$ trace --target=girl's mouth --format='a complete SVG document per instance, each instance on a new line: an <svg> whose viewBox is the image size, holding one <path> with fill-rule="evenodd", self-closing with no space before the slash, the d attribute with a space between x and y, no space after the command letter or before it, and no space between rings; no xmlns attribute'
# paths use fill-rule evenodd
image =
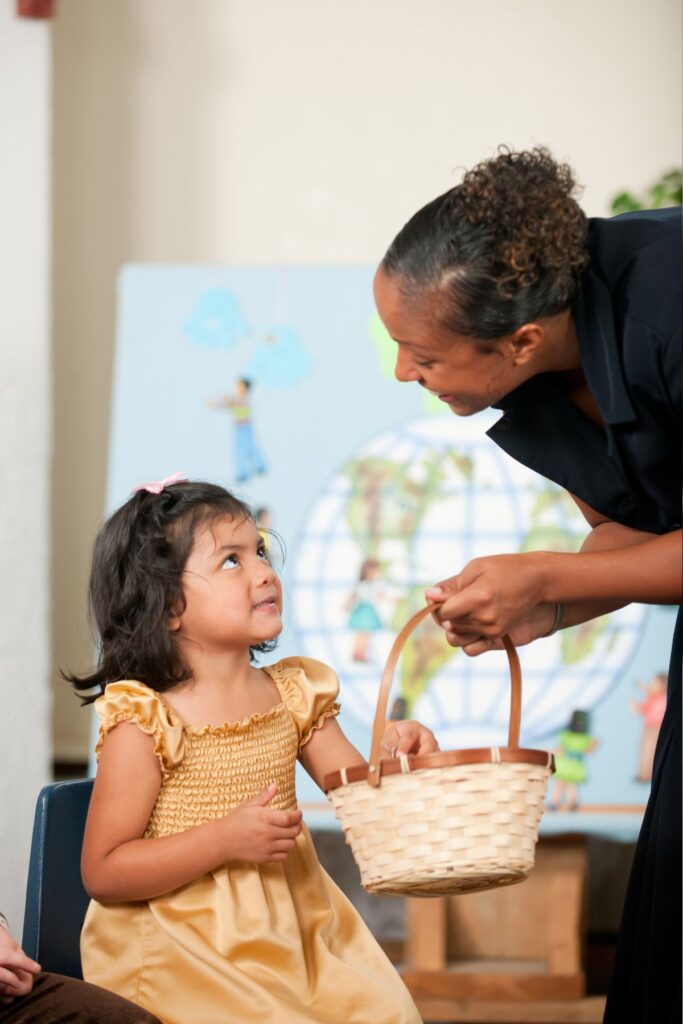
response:
<svg viewBox="0 0 683 1024"><path fill-rule="evenodd" d="M272 597L259 602L254 606L254 610L258 611L273 612L279 612L278 606L276 598Z"/></svg>

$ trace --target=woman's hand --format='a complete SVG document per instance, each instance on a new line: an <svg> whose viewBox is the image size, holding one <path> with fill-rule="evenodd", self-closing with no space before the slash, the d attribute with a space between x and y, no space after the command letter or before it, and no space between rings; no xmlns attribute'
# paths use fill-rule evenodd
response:
<svg viewBox="0 0 683 1024"><path fill-rule="evenodd" d="M31 990L33 985L33 976L41 971L41 966L27 956L6 928L0 925L0 1002L7 1003L16 997L28 994Z"/></svg>
<svg viewBox="0 0 683 1024"><path fill-rule="evenodd" d="M533 641L550 635L556 622L557 604L551 602L538 604L521 620L515 625L510 627L507 633L515 647L521 647ZM452 647L460 647L466 656L475 657L490 650L505 650L502 639L467 633L461 633L452 629L449 622L442 623L447 641Z"/></svg>
<svg viewBox="0 0 683 1024"><path fill-rule="evenodd" d="M577 501L593 528L578 553L538 551L473 559L460 573L426 590L427 601L439 603L433 617L444 629L449 642L471 656L502 647L500 637L507 633L517 647L547 635L553 629L558 601L564 605L563 627L575 625L608 613L632 601L659 604L675 604L681 601L681 530L655 535L611 522Z"/></svg>
<svg viewBox="0 0 683 1024"><path fill-rule="evenodd" d="M278 810L268 806L277 792L277 784L273 783L262 792L238 807L221 820L225 828L225 861L237 860L258 863L267 863L285 860L302 829L302 813L300 809Z"/></svg>
<svg viewBox="0 0 683 1024"><path fill-rule="evenodd" d="M392 758L404 754L425 754L440 750L432 731L417 721L407 720L392 723L387 727L381 742L380 751L388 757Z"/></svg>
<svg viewBox="0 0 683 1024"><path fill-rule="evenodd" d="M440 604L433 614L436 621L443 627L452 646L461 646L471 655L502 645L496 642L504 634L513 633L518 625L516 643L527 643L547 633L552 627L555 616L555 604L544 600L544 590L550 555L544 552L532 552L513 555L499 555L475 559L468 563L461 573L428 589L425 594L428 601Z"/></svg>

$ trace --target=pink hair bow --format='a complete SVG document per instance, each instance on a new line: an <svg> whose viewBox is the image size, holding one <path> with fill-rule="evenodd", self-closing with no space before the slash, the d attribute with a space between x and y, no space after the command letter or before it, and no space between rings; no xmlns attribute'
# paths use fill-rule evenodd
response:
<svg viewBox="0 0 683 1024"><path fill-rule="evenodd" d="M176 472L156 482L150 482L141 484L135 487L133 493L137 493L144 490L152 494L158 495L168 486L175 483L184 482L188 480L187 476L182 472Z"/></svg>

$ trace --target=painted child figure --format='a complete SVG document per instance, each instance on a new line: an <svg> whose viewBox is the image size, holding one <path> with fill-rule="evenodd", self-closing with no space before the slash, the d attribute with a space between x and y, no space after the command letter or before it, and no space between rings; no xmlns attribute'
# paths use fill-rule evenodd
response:
<svg viewBox="0 0 683 1024"><path fill-rule="evenodd" d="M388 1024L416 1024L421 1020L406 988L353 907L323 871L297 805L294 784L297 757L318 784L329 770L364 762L336 723L338 682L333 672L320 662L296 656L259 670L252 663L252 653L271 649L281 629L281 587L249 509L221 487L196 481L140 489L105 523L96 541L91 582L92 610L101 640L99 669L87 678L70 677L76 688L104 691L95 704L101 721L98 770L85 832L82 861L83 881L92 898L81 937L84 977L151 1010L166 1024L221 1024L271 1021ZM383 741L387 752L436 750L433 734L412 721L390 724Z"/></svg>
<svg viewBox="0 0 683 1024"><path fill-rule="evenodd" d="M382 623L377 607L377 602L380 595L378 585L380 566L378 559L368 558L363 561L359 574L359 579L350 600L351 611L348 623L349 627L355 634L353 654L353 660L359 662L367 662L369 658L369 646L371 633L381 629Z"/></svg>
<svg viewBox="0 0 683 1024"><path fill-rule="evenodd" d="M639 782L650 783L652 778L655 751L660 729L666 709L667 697L667 673L660 672L655 674L647 685L639 684L644 693L643 701L630 701L630 707L633 712L642 716L643 725L638 762L638 768L635 780Z"/></svg>

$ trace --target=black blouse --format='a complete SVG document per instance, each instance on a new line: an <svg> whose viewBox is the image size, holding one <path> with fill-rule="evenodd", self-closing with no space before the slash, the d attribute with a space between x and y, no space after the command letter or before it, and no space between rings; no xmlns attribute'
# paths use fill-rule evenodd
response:
<svg viewBox="0 0 683 1024"><path fill-rule="evenodd" d="M558 374L548 373L533 377L495 405L505 413L487 434L513 458L559 484L610 519L635 528L662 534L681 526L681 337L683 273L680 207L588 221L591 264L583 276L573 312L580 347L583 372L605 422L604 430L583 414L566 396Z"/></svg>

